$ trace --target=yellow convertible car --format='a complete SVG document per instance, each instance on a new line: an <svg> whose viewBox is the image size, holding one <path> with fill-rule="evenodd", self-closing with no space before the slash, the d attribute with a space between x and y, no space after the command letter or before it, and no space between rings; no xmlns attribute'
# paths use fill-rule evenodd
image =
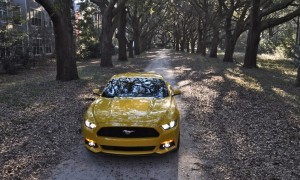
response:
<svg viewBox="0 0 300 180"><path fill-rule="evenodd" d="M173 90L170 85L164 80L162 76L154 73L126 73L116 75L111 78L101 94L99 89L94 89L93 93L99 96L89 107L85 114L82 129L86 148L95 153L101 152L103 153L129 155L156 154L161 154L178 150L180 142L180 114L176 104L174 96L180 94L180 90Z"/></svg>

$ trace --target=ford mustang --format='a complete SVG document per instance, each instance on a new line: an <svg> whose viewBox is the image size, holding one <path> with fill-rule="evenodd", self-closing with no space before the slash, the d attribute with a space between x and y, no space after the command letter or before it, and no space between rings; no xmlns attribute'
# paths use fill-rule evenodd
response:
<svg viewBox="0 0 300 180"><path fill-rule="evenodd" d="M84 116L82 127L82 131L86 148L95 153L101 152L103 153L129 155L156 154L161 154L178 150L180 142L180 114L176 104L174 96L180 94L180 90L173 90L169 83L165 81L161 75L153 73L125 73L116 75L111 78L102 92L98 89L94 89L93 93L99 96L95 100L89 107Z"/></svg>

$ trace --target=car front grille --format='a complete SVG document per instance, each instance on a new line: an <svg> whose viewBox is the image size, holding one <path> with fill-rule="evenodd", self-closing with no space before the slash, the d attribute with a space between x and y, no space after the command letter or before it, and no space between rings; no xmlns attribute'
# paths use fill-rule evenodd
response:
<svg viewBox="0 0 300 180"><path fill-rule="evenodd" d="M135 147L131 147L115 146L108 146L102 145L101 147L105 150L120 151L153 151L155 147L156 146L151 146Z"/></svg>
<svg viewBox="0 0 300 180"><path fill-rule="evenodd" d="M97 133L98 136L110 137L127 138L139 138L154 137L158 137L159 135L159 134L156 130L152 128L136 127L103 127L105 128L101 128Z"/></svg>

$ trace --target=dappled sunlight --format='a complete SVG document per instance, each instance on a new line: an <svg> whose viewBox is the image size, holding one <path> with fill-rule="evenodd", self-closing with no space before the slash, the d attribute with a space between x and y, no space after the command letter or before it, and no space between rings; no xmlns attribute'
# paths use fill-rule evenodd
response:
<svg viewBox="0 0 300 180"><path fill-rule="evenodd" d="M225 81L223 77L221 76L211 76L210 80L211 80L217 83L224 83Z"/></svg>
<svg viewBox="0 0 300 180"><path fill-rule="evenodd" d="M261 84L254 78L243 73L242 73L237 69L228 69L225 74L225 77L231 80L232 80L239 85L247 89L253 90L255 91L262 92L264 90Z"/></svg>
<svg viewBox="0 0 300 180"><path fill-rule="evenodd" d="M224 103L233 103L237 100L238 96L238 92L235 90L229 90L224 96L222 100L223 100Z"/></svg>
<svg viewBox="0 0 300 180"><path fill-rule="evenodd" d="M78 70L79 69L87 67L89 65L77 65Z"/></svg>
<svg viewBox="0 0 300 180"><path fill-rule="evenodd" d="M3 160L1 167L3 172L7 175L14 173L11 177L26 177L39 179L42 172L58 162L63 161L67 154L62 152L71 152L72 148L77 147L82 138L79 130L85 110L96 96L91 93L94 88L102 88L111 76L118 73L131 72L142 72L147 65L157 64L148 69L155 70L174 83L182 92L182 96L176 96L178 105L182 113L181 129L182 145L177 158L169 157L175 161L168 160L167 164L179 161L175 166L166 167L179 173L188 174L185 178L192 178L193 173L203 174L206 179L232 179L244 177L251 179L251 174L257 174L261 177L269 172L267 178L280 177L299 172L298 162L299 146L299 90L292 85L295 75L293 64L288 60L273 59L259 60L262 68L256 69L245 69L234 63L223 63L217 59L211 59L196 55L172 51L159 52L155 50L123 63L113 59L115 68L101 68L99 61L83 62L78 62L80 80L68 82L55 81L55 68L51 67L45 71L35 71L18 75L0 77L1 88L0 107L2 113L0 125L2 132L0 155ZM86 156L96 163L95 172L99 172L97 168L104 162L112 162L124 172L118 158L100 156L101 161L96 160L99 156L75 154L86 163ZM91 166L87 164L83 167L78 163L72 163L87 171ZM33 174L33 168L40 168L37 174ZM64 146L61 146L61 137L64 137ZM111 173L109 168L104 168L105 172ZM153 162L158 162L162 158L158 158ZM125 164L130 161L124 158ZM138 168L140 162L135 161ZM149 168L156 167L154 163ZM152 161L152 157L146 158ZM294 168L287 170L290 166ZM240 176L235 175L240 172Z"/></svg>
<svg viewBox="0 0 300 180"><path fill-rule="evenodd" d="M2 87L6 87L6 88L14 86L18 84L21 84L25 82L25 80L23 80L18 82L10 81L12 82L8 82L2 83L1 81L1 85ZM0 92L4 90L4 88L2 88L1 87Z"/></svg>
<svg viewBox="0 0 300 180"><path fill-rule="evenodd" d="M286 58L283 53L277 53L273 54L258 54L258 58L262 59L271 60L281 60Z"/></svg>
<svg viewBox="0 0 300 180"><path fill-rule="evenodd" d="M295 105L297 105L297 101L298 102L300 102L300 97L298 95L294 95L289 93L282 89L276 87L272 87L272 90L276 95L281 96L279 97L289 100L286 102L295 102L296 104L292 103Z"/></svg>
<svg viewBox="0 0 300 180"><path fill-rule="evenodd" d="M258 66L269 71L273 71L278 74L285 75L289 76L289 78L295 78L297 74L296 68L292 61L284 59L278 59L274 60L270 59L262 59L258 61Z"/></svg>
<svg viewBox="0 0 300 180"><path fill-rule="evenodd" d="M191 85L192 81L190 80L181 80L183 81L179 81L177 84L179 88L183 88L183 87Z"/></svg>
<svg viewBox="0 0 300 180"><path fill-rule="evenodd" d="M30 105L24 109L24 112L30 112L29 114L27 113L25 114L28 115L35 116L35 114L40 113L46 114L50 111L56 108L59 108L59 105L45 102L42 101L44 100L40 100L38 101L37 101Z"/></svg>
<svg viewBox="0 0 300 180"><path fill-rule="evenodd" d="M152 58L152 59L157 57L157 55L155 54L151 55L147 55L147 58Z"/></svg>
<svg viewBox="0 0 300 180"><path fill-rule="evenodd" d="M183 66L182 67L175 67L174 70L175 73L182 73L186 71L189 71L190 73L193 73L193 71L191 71L191 68L188 68ZM191 72L190 71L191 71Z"/></svg>
<svg viewBox="0 0 300 180"><path fill-rule="evenodd" d="M183 66L181 67L176 67L173 69L183 71L189 71L193 69L189 68Z"/></svg>
<svg viewBox="0 0 300 180"><path fill-rule="evenodd" d="M100 61L98 60L96 61L92 61L89 63L94 64L100 64Z"/></svg>

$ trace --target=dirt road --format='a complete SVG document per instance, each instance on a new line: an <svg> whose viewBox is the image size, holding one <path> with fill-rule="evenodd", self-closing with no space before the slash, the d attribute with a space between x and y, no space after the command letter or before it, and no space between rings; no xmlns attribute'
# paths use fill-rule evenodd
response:
<svg viewBox="0 0 300 180"><path fill-rule="evenodd" d="M52 172L50 179L90 179L153 179L151 180L160 179L194 179L205 178L201 171L197 170L196 171L194 166L198 163L197 154L194 150L192 140L188 133L188 126L185 121L185 113L181 99L178 96L177 103L181 109L181 148L178 153L172 153L160 156L140 157L134 157L114 156L97 154L93 154L87 151L83 146L83 144L78 144L70 159L57 166ZM167 81L171 83L173 87L177 85L176 79L174 77L173 70L170 65L170 55L168 50L163 50L157 53L157 55L145 69L145 71L154 71L163 75Z"/></svg>
<svg viewBox="0 0 300 180"><path fill-rule="evenodd" d="M51 63L34 69L23 71L14 76L0 75L0 179L117 179L198 179L300 179L300 90L293 85L294 78L291 73L294 69L288 60L261 60L262 67L257 69L244 69L241 64L231 63L222 63L220 59L204 57L197 54L186 53L169 50L152 50L126 62L119 62L114 58L115 68L99 68L99 61L77 62L81 80L66 82L55 81L55 65ZM129 157L104 155L91 153L84 148L81 135L78 131L82 122L82 117L92 99L91 90L98 86L104 86L106 80L114 74L132 71L155 71L161 74L174 86L182 90L182 95L176 97L181 111L181 146L179 152L158 156Z"/></svg>

